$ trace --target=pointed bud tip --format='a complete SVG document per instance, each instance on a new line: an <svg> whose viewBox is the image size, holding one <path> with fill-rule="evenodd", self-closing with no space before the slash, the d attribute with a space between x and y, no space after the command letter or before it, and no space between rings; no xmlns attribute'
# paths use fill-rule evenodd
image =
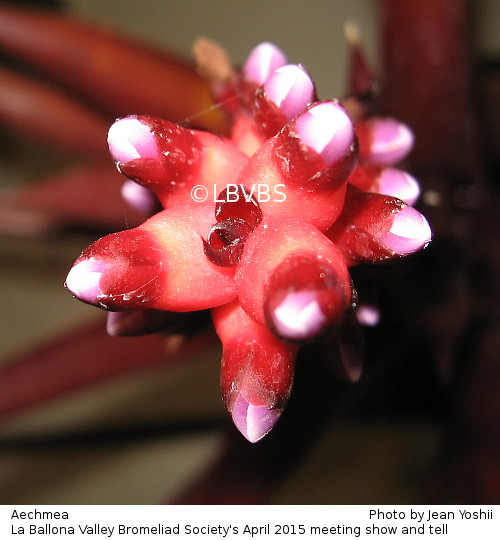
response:
<svg viewBox="0 0 500 540"><path fill-rule="evenodd" d="M317 334L322 331L326 322L326 317L322 311L314 291L305 291L290 292L271 312L270 318L276 332L280 337L293 340L298 340L307 339Z"/></svg>
<svg viewBox="0 0 500 540"><path fill-rule="evenodd" d="M396 163L404 158L413 149L414 137L413 133L409 127L403 123L393 118L376 118L371 121L372 139L369 151L369 160L375 163L389 165Z"/></svg>
<svg viewBox="0 0 500 540"><path fill-rule="evenodd" d="M66 288L77 298L84 302L91 304L95 304L99 295L101 294L100 283L104 268L104 262L90 258L76 263L69 272L65 284Z"/></svg>
<svg viewBox="0 0 500 540"><path fill-rule="evenodd" d="M144 315L143 310L137 310L113 311L108 312L106 324L106 329L109 336L116 337L132 337L145 335L153 332L151 330L147 325L148 322Z"/></svg>
<svg viewBox="0 0 500 540"><path fill-rule="evenodd" d="M328 166L332 165L339 160L352 151L353 145L355 141L353 125L345 109L337 101L328 101L315 104L302 114L295 121L295 130L301 141L322 156Z"/></svg>
<svg viewBox="0 0 500 540"><path fill-rule="evenodd" d="M126 180L121 187L121 194L124 200L133 208L146 215L149 215L153 213L157 205L157 200L153 192L131 180Z"/></svg>
<svg viewBox="0 0 500 540"><path fill-rule="evenodd" d="M284 259L274 270L266 283L263 308L266 324L278 337L286 340L301 341L313 339L323 332L326 328L338 323L343 317L352 295L347 270L341 261L332 262L319 256L307 254L295 254Z"/></svg>
<svg viewBox="0 0 500 540"><path fill-rule="evenodd" d="M283 113L288 120L290 120L302 111L305 107L313 102L315 95L315 90L313 82L304 69L297 65L288 64L279 68L272 73L263 85L264 90L267 98L273 102Z"/></svg>
<svg viewBox="0 0 500 540"><path fill-rule="evenodd" d="M275 409L269 409L265 406L259 406L249 403L240 393L232 408L231 415L234 423L237 428L247 440L254 443L262 439L274 426L281 415L282 411Z"/></svg>
<svg viewBox="0 0 500 540"><path fill-rule="evenodd" d="M375 327L379 324L381 316L379 309L375 306L371 304L360 304L356 309L354 313L358 322L362 325L371 327Z"/></svg>
<svg viewBox="0 0 500 540"><path fill-rule="evenodd" d="M360 380L363 372L362 365L352 365L344 364L344 365L349 382L354 383L358 383Z"/></svg>
<svg viewBox="0 0 500 540"><path fill-rule="evenodd" d="M107 316L106 325L106 330L108 334L113 337L120 337L126 335L123 330L123 321L128 317L129 313L127 312L109 312Z"/></svg>
<svg viewBox="0 0 500 540"><path fill-rule="evenodd" d="M264 42L254 48L246 60L242 69L243 75L246 80L253 82L260 86L265 82L272 72L287 63L286 55L275 45L269 42Z"/></svg>
<svg viewBox="0 0 500 540"><path fill-rule="evenodd" d="M147 158L160 159L161 157L156 145L153 134L148 126L143 123L136 117L128 117L117 120L111 127L108 132L108 143L110 151L114 160L121 163L127 163L132 160L140 158Z"/></svg>
<svg viewBox="0 0 500 540"><path fill-rule="evenodd" d="M378 192L382 194L389 195L399 198L409 205L413 205L417 201L420 196L420 184L413 176L401 170L389 167L383 170L378 180Z"/></svg>
<svg viewBox="0 0 500 540"><path fill-rule="evenodd" d="M415 252L427 246L431 240L432 236L432 232L429 224L425 217L413 207L409 206L404 206L402 210L395 215L389 232L382 238L382 243L388 248L400 255L407 255Z"/></svg>

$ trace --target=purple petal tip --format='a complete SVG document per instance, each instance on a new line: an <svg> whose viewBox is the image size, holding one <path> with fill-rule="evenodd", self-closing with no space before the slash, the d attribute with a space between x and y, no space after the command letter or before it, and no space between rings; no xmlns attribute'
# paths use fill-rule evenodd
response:
<svg viewBox="0 0 500 540"><path fill-rule="evenodd" d="M121 194L124 200L133 208L146 215L152 214L155 210L157 201L155 195L148 189L131 180L126 180L122 186L121 190Z"/></svg>
<svg viewBox="0 0 500 540"><path fill-rule="evenodd" d="M369 304L362 304L357 307L355 312L355 316L359 323L365 326L374 327L378 325L380 321L381 315L379 310L376 306Z"/></svg>
<svg viewBox="0 0 500 540"><path fill-rule="evenodd" d="M253 82L260 86L265 82L272 72L287 63L286 57L280 49L275 45L268 42L264 42L254 48L248 57L243 67L242 71L245 79Z"/></svg>
<svg viewBox="0 0 500 540"><path fill-rule="evenodd" d="M311 79L304 69L297 65L287 65L281 67L274 71L266 81L263 86L266 96L281 110L289 121L298 114L308 105L314 100L315 92L314 85Z"/></svg>
<svg viewBox="0 0 500 540"><path fill-rule="evenodd" d="M127 163L132 160L140 158L147 158L160 159L160 155L157 148L153 135L148 126L144 124L136 117L126 117L115 122L110 128L108 134L108 142L109 148L114 160L121 163Z"/></svg>
<svg viewBox="0 0 500 540"><path fill-rule="evenodd" d="M411 206L405 206L401 211L396 214L389 231L382 240L383 244L391 250L400 255L407 255L415 252L425 247L431 241L432 233L430 226L428 222L423 215Z"/></svg>
<svg viewBox="0 0 500 540"><path fill-rule="evenodd" d="M91 258L82 260L74 265L68 274L65 285L68 290L76 297L86 303L95 304L100 293L101 295L100 282L104 269L104 263L100 261Z"/></svg>
<svg viewBox="0 0 500 540"><path fill-rule="evenodd" d="M332 165L350 152L354 141L354 132L352 122L343 107L338 103L334 101L327 101L313 106L295 119L295 130L301 141L322 156L328 166Z"/></svg>
<svg viewBox="0 0 500 540"><path fill-rule="evenodd" d="M116 337L128 336L127 329L127 321L130 316L131 318L133 312L109 312L107 316L106 329L109 336Z"/></svg>
<svg viewBox="0 0 500 540"><path fill-rule="evenodd" d="M317 298L315 291L297 291L289 294L283 299L279 305L274 308L271 314L271 319L277 334L284 338L296 340L307 339L317 334L323 329L326 322L326 317L322 311Z"/></svg>
<svg viewBox="0 0 500 540"><path fill-rule="evenodd" d="M356 358L349 354L341 352L341 360L348 380L352 383L357 383L361 378L363 370L362 361L358 358Z"/></svg>
<svg viewBox="0 0 500 540"><path fill-rule="evenodd" d="M385 168L382 172L378 180L378 192L386 195L390 195L398 198L410 205L413 205L418 199L420 195L420 186L418 181L412 176L404 171L393 168Z"/></svg>
<svg viewBox="0 0 500 540"><path fill-rule="evenodd" d="M410 128L401 122L391 118L378 118L373 120L373 140L370 149L370 161L380 164L391 165L403 159L409 153L413 146L414 142L414 136Z"/></svg>
<svg viewBox="0 0 500 540"><path fill-rule="evenodd" d="M234 405L231 413L234 424L247 440L254 443L263 438L274 427L282 412L281 410L269 409L265 406L258 406L250 404L240 393Z"/></svg>

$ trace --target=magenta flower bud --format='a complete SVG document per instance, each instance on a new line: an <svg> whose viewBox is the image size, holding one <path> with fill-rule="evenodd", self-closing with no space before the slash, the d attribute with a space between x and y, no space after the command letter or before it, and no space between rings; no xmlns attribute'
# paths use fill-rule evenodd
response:
<svg viewBox="0 0 500 540"><path fill-rule="evenodd" d="M211 205L188 206L183 205L160 212L138 227L111 234L98 239L80 255L67 277L66 286L77 297L83 301L111 311L133 310L150 308L171 311L196 311L222 304L234 299L236 295L233 281L234 270L217 266L210 262L204 253L201 235L210 228L213 212ZM190 271L185 271L189 261Z"/></svg>
<svg viewBox="0 0 500 540"><path fill-rule="evenodd" d="M280 49L275 45L265 41L253 49L244 64L242 71L245 80L255 83L258 86L262 85L275 70L287 63L286 57Z"/></svg>
<svg viewBox="0 0 500 540"><path fill-rule="evenodd" d="M276 333L285 338L297 340L303 339L307 339L320 333L323 329L327 320L326 316L322 311L318 294L313 291L297 291L288 293L274 309L269 317Z"/></svg>
<svg viewBox="0 0 500 540"><path fill-rule="evenodd" d="M77 298L86 303L94 304L101 293L100 281L106 269L107 265L105 261L92 258L84 259L76 263L71 269L67 276L65 284L66 288Z"/></svg>
<svg viewBox="0 0 500 540"><path fill-rule="evenodd" d="M408 126L401 122L392 118L371 118L371 119L358 123L356 127L360 145L360 159L367 162L382 165L392 165L403 159L412 149L414 142L414 137L412 132Z"/></svg>
<svg viewBox="0 0 500 540"><path fill-rule="evenodd" d="M158 206L158 201L153 192L131 180L126 180L121 187L121 194L123 198L130 206L146 215L152 215Z"/></svg>
<svg viewBox="0 0 500 540"><path fill-rule="evenodd" d="M284 219L264 219L248 239L235 277L240 305L258 324L266 324L278 337L297 341L310 339L322 332L325 328L340 321L351 303L352 295L351 279L341 253L321 232L311 225L292 218Z"/></svg>
<svg viewBox="0 0 500 540"><path fill-rule="evenodd" d="M420 186L418 181L412 176L406 172L395 168L371 164L366 165L358 165L351 174L348 180L350 184L366 192L371 192L398 198L408 204L413 205L418 199L420 195Z"/></svg>
<svg viewBox="0 0 500 540"><path fill-rule="evenodd" d="M129 311L109 312L107 318L106 329L108 334L114 337L143 335L147 333L143 330L144 324L144 310L139 310L135 311Z"/></svg>
<svg viewBox="0 0 500 540"><path fill-rule="evenodd" d="M308 340L314 338L323 332L327 327L340 321L344 315L347 302L345 297L350 297L350 289L345 275L336 274L336 269L322 260L302 255L290 255L274 270L267 283L264 309L267 325L281 338L295 341Z"/></svg>
<svg viewBox="0 0 500 540"><path fill-rule="evenodd" d="M108 313L106 327L108 334L114 337L130 337L141 336L160 332L165 335L183 332L193 332L193 326L197 323L200 327L203 323L203 312L191 312L183 313L151 309L136 309L138 310L113 311Z"/></svg>
<svg viewBox="0 0 500 540"><path fill-rule="evenodd" d="M431 241L432 235L430 225L423 215L411 206L404 206L401 211L395 214L389 230L380 240L382 244L399 255L407 255L418 251L427 245Z"/></svg>
<svg viewBox="0 0 500 540"><path fill-rule="evenodd" d="M326 234L343 252L350 265L362 262L379 262L401 257L415 252L425 247L430 242L432 235L430 226L426 219L415 209L405 203L400 199L387 195L364 192L353 186L348 186L344 207L341 216Z"/></svg>
<svg viewBox="0 0 500 540"><path fill-rule="evenodd" d="M148 234L134 229L114 233L98 240L91 246L84 251L70 271L66 280L66 286L73 295L84 302L115 311L122 309L148 307L148 302L154 301L159 295L161 277L163 273L159 252L150 241Z"/></svg>
<svg viewBox="0 0 500 540"><path fill-rule="evenodd" d="M250 98L250 106L255 124L266 139L274 136L291 120L317 99L314 85L311 79L304 69L297 65L286 65L274 71L262 86L260 86Z"/></svg>
<svg viewBox="0 0 500 540"><path fill-rule="evenodd" d="M237 428L249 442L255 443L264 437L274 426L281 415L282 410L276 409L270 409L265 406L254 405L248 402L243 395L240 394L234 403L231 415L233 422Z"/></svg>
<svg viewBox="0 0 500 540"><path fill-rule="evenodd" d="M354 312L357 320L361 325L366 326L373 327L378 325L380 321L381 315L379 309L375 305L371 304L360 304Z"/></svg>
<svg viewBox="0 0 500 540"><path fill-rule="evenodd" d="M420 186L418 181L411 175L404 171L390 167L383 169L378 179L378 185L377 192L399 198L408 204L413 205L418 199L420 195Z"/></svg>
<svg viewBox="0 0 500 540"><path fill-rule="evenodd" d="M362 374L364 355L364 345L363 332L360 331L360 327L353 313L347 314L342 323L334 332L329 332L318 341L319 356L323 357L333 370L342 379L354 383L358 382Z"/></svg>
<svg viewBox="0 0 500 540"><path fill-rule="evenodd" d="M149 127L143 123L135 116L131 116L116 121L110 128L108 134L108 143L111 154L114 160L120 163L127 163L135 159L142 158L161 159L161 155L157 147L154 136Z"/></svg>
<svg viewBox="0 0 500 540"><path fill-rule="evenodd" d="M279 418L291 392L295 360L298 346L279 340L264 326L251 319L236 302L211 310L215 327L223 345L223 355L221 365L221 390L225 405L239 431L251 442L258 441L271 430Z"/></svg>
<svg viewBox="0 0 500 540"><path fill-rule="evenodd" d="M337 337L339 341L339 352L342 365L348 381L355 383L359 381L361 377L363 369L363 361L364 357L363 350L363 340L359 333L353 327L353 323L349 321L349 324L344 324Z"/></svg>
<svg viewBox="0 0 500 540"><path fill-rule="evenodd" d="M355 150L355 136L352 123L345 109L336 101L325 101L312 106L294 120L294 130L303 144L309 147L322 157L325 163L329 167L342 160L347 156L353 154Z"/></svg>
<svg viewBox="0 0 500 540"><path fill-rule="evenodd" d="M297 65L287 65L279 68L270 75L263 85L263 89L267 98L274 103L283 114L287 122L300 113L304 108L315 100L315 88L313 82L305 70L301 67Z"/></svg>

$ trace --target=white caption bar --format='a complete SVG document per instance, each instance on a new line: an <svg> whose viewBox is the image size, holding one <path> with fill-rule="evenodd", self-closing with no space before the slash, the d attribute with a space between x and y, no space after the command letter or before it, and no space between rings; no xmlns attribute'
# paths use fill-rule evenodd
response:
<svg viewBox="0 0 500 540"><path fill-rule="evenodd" d="M276 538L284 540L301 537L305 539L374 538L406 539L411 538L446 538L452 540L476 538L483 540L498 540L500 536L500 506L279 506L35 506L20 506L0 506L0 537L19 539L79 538L98 539L111 538L116 540L157 538L170 539L260 539Z"/></svg>

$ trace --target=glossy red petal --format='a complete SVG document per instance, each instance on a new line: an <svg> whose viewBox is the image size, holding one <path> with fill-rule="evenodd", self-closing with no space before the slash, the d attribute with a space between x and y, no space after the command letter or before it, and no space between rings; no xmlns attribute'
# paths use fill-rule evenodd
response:
<svg viewBox="0 0 500 540"><path fill-rule="evenodd" d="M341 318L351 299L351 289L350 278L341 252L313 225L290 218L265 218L246 242L242 257L235 276L239 300L243 308L253 319L261 324L269 324L279 336L295 339L307 339L320 332L329 324ZM287 335L277 323L270 320L270 311L275 311L282 300L293 300L292 305L282 305L283 317L277 317L285 324L283 315L295 313L295 324L300 320L298 313L302 312L304 319L304 336L298 331ZM321 318L316 328L314 322Z"/></svg>
<svg viewBox="0 0 500 540"><path fill-rule="evenodd" d="M275 337L263 326L253 321L235 302L213 310L213 318L216 329L223 345L223 355L221 367L221 389L225 404L239 430L252 442L259 440L270 431L278 419L290 394L293 381L294 363L297 346L286 344Z"/></svg>
<svg viewBox="0 0 500 540"><path fill-rule="evenodd" d="M350 264L365 262L379 262L404 256L415 252L423 248L430 242L432 235L430 226L425 218L416 210L399 199L386 195L364 192L353 186L348 186L345 205L341 216L327 233L328 237L339 247Z"/></svg>
<svg viewBox="0 0 500 540"><path fill-rule="evenodd" d="M169 207L206 201L214 203L217 196L229 184L234 184L237 180L240 172L249 159L229 141L224 141L217 136L207 132L186 129L169 121L149 116L131 116L117 121L109 130L108 143L113 157L117 163L120 172L156 193L164 207Z"/></svg>
<svg viewBox="0 0 500 540"><path fill-rule="evenodd" d="M208 231L213 220L211 205L198 205L193 207L183 206L160 212L139 227L103 237L88 247L76 261L67 278L66 285L73 294L83 301L114 311L125 309L152 308L173 311L188 311L205 309L226 303L235 298L234 269L217 266L210 262L204 253L202 237Z"/></svg>

